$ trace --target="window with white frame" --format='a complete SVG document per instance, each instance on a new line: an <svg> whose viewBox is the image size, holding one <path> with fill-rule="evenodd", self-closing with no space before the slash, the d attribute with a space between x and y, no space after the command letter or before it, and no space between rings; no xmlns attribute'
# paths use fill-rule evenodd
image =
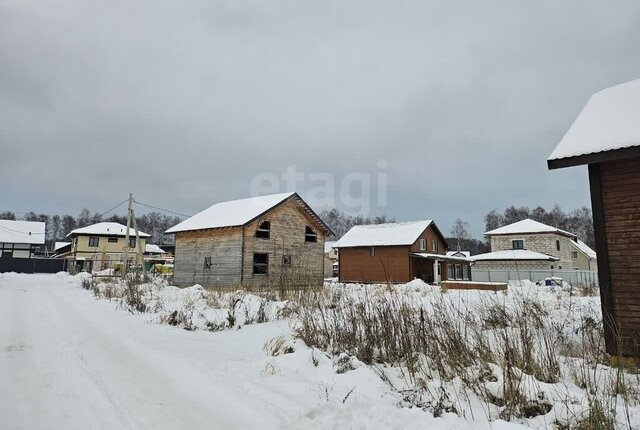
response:
<svg viewBox="0 0 640 430"><path fill-rule="evenodd" d="M431 251L433 252L437 252L438 250L438 241L436 240L432 240L431 245Z"/></svg>
<svg viewBox="0 0 640 430"><path fill-rule="evenodd" d="M427 243L426 239L422 238L420 239L419 240L419 250L422 251L426 251L427 247Z"/></svg>

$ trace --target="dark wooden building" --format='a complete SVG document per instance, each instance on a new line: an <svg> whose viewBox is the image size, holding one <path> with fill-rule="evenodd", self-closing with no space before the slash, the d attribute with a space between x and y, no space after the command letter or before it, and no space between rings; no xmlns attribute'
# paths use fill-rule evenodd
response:
<svg viewBox="0 0 640 430"><path fill-rule="evenodd" d="M295 193L285 193L218 203L166 231L175 236L174 282L177 286L199 284L209 287L245 287L255 289L277 288L282 285L296 287L322 285L324 277L324 242L327 235L331 234L331 230L305 202Z"/></svg>
<svg viewBox="0 0 640 430"><path fill-rule="evenodd" d="M591 97L565 136L548 159L548 168L553 169L582 165L588 165L596 245L599 282L607 351L611 354L640 356L640 80L636 80L600 91Z"/></svg>
<svg viewBox="0 0 640 430"><path fill-rule="evenodd" d="M450 279L471 280L470 263L467 258L447 256L447 242L433 221L422 221L355 226L334 245L338 250L339 268L338 275L340 282L379 283L406 283L418 277L428 283L434 283Z"/></svg>

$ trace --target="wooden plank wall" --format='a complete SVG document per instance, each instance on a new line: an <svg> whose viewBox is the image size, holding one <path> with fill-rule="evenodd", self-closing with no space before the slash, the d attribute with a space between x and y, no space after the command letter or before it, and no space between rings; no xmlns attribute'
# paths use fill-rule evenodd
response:
<svg viewBox="0 0 640 430"><path fill-rule="evenodd" d="M239 226L235 228L202 230L198 231L180 232L176 234L176 243L174 277L174 284L181 286L189 286L197 283L206 287L240 287L240 280L242 253L242 230ZM209 270L205 270L204 263L205 257L211 257L212 266Z"/></svg>
<svg viewBox="0 0 640 430"><path fill-rule="evenodd" d="M389 282L396 283L407 282L411 280L411 273L409 257L409 246L387 246L383 247L375 247L375 256L370 256L370 247L341 248L339 251L339 278L340 282L383 283Z"/></svg>
<svg viewBox="0 0 640 430"><path fill-rule="evenodd" d="M299 205L295 200L291 199L281 205L266 213L262 217L247 225L244 230L244 254L243 283L247 288L257 289L276 288L280 286L294 288L312 286L321 286L324 278L324 232L316 223ZM253 254L256 252L269 254L269 275L253 274ZM262 221L270 221L271 226L270 239L264 239L255 237L256 230ZM310 225L317 234L317 242L305 242L305 227ZM283 266L283 255L291 255L291 267L287 268Z"/></svg>
<svg viewBox="0 0 640 430"><path fill-rule="evenodd" d="M600 180L604 217L604 222L609 264L609 277L614 315L619 331L619 352L624 353L637 354L640 340L640 158L629 159L600 163Z"/></svg>

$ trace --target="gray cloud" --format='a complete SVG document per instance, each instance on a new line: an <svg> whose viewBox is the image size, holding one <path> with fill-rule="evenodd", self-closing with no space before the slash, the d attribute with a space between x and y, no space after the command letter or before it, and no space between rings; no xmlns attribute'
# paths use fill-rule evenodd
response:
<svg viewBox="0 0 640 430"><path fill-rule="evenodd" d="M375 210L402 219L434 218L446 232L458 215L470 221L476 234L481 233L483 213L512 204L551 206L556 202L567 209L589 204L585 169L547 172L545 160L593 91L640 76L640 4L634 1L450 2L145 1L139 0L109 2L0 0L0 169L5 179L1 196L2 210L76 213L84 205L98 212L125 198L130 190L143 201L182 212L194 212L220 200L247 196L252 178L261 171L279 174L290 164L305 173L328 172L340 179L351 171L376 172L377 159L389 160L389 207ZM312 184L300 184L302 195Z"/></svg>

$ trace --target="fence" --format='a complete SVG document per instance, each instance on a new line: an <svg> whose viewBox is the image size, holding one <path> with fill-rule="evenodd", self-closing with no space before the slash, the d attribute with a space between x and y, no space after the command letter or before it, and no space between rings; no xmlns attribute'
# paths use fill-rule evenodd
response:
<svg viewBox="0 0 640 430"><path fill-rule="evenodd" d="M490 270L474 269L472 266L472 278L474 281L489 282L505 282L517 280L529 280L535 282L543 280L546 278L556 277L561 278L565 281L573 285L598 285L598 279L597 272L593 271L577 270Z"/></svg>
<svg viewBox="0 0 640 430"><path fill-rule="evenodd" d="M66 260L65 270L72 274L76 274L82 272L90 273L96 277L105 277L122 276L124 272L124 262L120 259L116 258L110 259L86 258L70 258ZM173 273L172 265L170 266L162 265L168 258L145 258L144 264L147 271L167 277ZM129 258L127 273L142 273L143 269L141 265L136 263L134 258ZM156 263L163 267L157 268Z"/></svg>
<svg viewBox="0 0 640 430"><path fill-rule="evenodd" d="M11 272L34 274L32 273L56 273L65 270L65 260L60 259L40 258L0 258L0 273Z"/></svg>

